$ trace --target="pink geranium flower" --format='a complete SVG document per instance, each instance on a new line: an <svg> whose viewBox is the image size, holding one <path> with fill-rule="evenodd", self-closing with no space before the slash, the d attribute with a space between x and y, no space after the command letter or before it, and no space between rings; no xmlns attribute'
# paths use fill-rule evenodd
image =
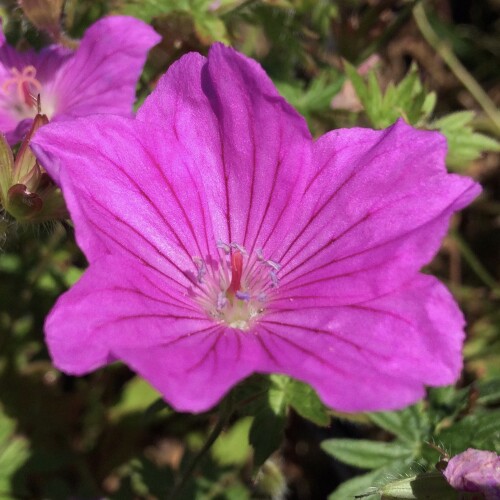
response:
<svg viewBox="0 0 500 500"><path fill-rule="evenodd" d="M27 131L37 112L37 95L41 97L41 110L51 121L63 120L98 113L111 113L130 117L135 97L135 88L149 49L160 41L160 37L152 28L141 21L130 17L116 16L101 19L87 30L77 50L73 51L58 45L52 45L38 52L31 50L20 52L8 45L0 30L0 130L11 144L17 143Z"/></svg>
<svg viewBox="0 0 500 500"><path fill-rule="evenodd" d="M49 171L61 170L60 182L76 228L77 240L91 264L79 282L59 300L46 322L46 337L55 365L69 374L84 374L119 358L152 383L177 410L202 411L214 405L232 385L253 373L283 373L312 384L326 404L343 411L399 408L424 396L424 386L453 383L460 371L464 320L451 295L437 279L418 272L436 254L452 213L468 204L481 190L471 179L445 173L446 143L440 133L415 130L401 121L383 132L359 128L333 131L313 142L302 117L278 95L275 87L257 63L222 45L214 45L207 59L192 52L172 66L134 119L104 116L44 126L36 135L34 150Z"/></svg>

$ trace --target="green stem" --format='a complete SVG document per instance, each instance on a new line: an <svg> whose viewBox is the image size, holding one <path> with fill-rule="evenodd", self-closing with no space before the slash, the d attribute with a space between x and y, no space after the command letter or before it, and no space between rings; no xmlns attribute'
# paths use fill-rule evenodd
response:
<svg viewBox="0 0 500 500"><path fill-rule="evenodd" d="M440 38L434 31L426 15L422 4L417 4L412 12L416 23L421 33L425 39L436 51L441 57L455 76L464 86L474 98L494 124L498 132L500 132L500 113L495 104L487 94L454 54L448 43Z"/></svg>
<svg viewBox="0 0 500 500"><path fill-rule="evenodd" d="M178 482L174 486L167 498L167 500L175 500L179 498L179 494L191 478L203 459L223 430L232 412L232 405L230 400L231 396L228 396L225 401L221 405L220 412L216 423L203 446L190 462L187 466Z"/></svg>
<svg viewBox="0 0 500 500"><path fill-rule="evenodd" d="M490 274L476 256L472 250L464 240L458 233L453 233L453 237L457 243L461 254L464 259L480 280L488 287L493 290L498 290L499 286L497 282Z"/></svg>

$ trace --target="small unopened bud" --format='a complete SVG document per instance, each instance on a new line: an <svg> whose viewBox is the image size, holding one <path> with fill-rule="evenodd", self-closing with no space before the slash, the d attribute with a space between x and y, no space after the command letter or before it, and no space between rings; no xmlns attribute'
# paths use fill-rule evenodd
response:
<svg viewBox="0 0 500 500"><path fill-rule="evenodd" d="M457 455L451 458L444 472L444 475L451 486L462 492L480 492L485 500L496 500L500 499L500 456L494 452L474 449L469 449L464 452Z"/></svg>
<svg viewBox="0 0 500 500"><path fill-rule="evenodd" d="M43 202L41 198L38 194L29 191L25 185L21 184L16 184L9 189L8 194L7 204L6 206L9 214L17 220L26 221L36 217L43 207Z"/></svg>
<svg viewBox="0 0 500 500"><path fill-rule="evenodd" d="M38 29L47 32L54 40L58 41L61 36L61 29L60 22L64 0L17 0L25 15L34 26Z"/></svg>
<svg viewBox="0 0 500 500"><path fill-rule="evenodd" d="M26 137L21 144L14 163L12 174L12 184L23 184L27 190L33 192L38 188L42 173L41 169L29 146L29 142L31 138L40 127L48 123L48 118L44 115L38 114L34 119L32 126Z"/></svg>
<svg viewBox="0 0 500 500"><path fill-rule="evenodd" d="M255 487L258 493L274 500L282 500L285 498L287 491L287 486L285 477L278 463L270 457L261 467L255 479Z"/></svg>
<svg viewBox="0 0 500 500"><path fill-rule="evenodd" d="M67 218L67 213L61 192L48 175L40 166L29 146L30 140L39 127L45 125L48 121L46 116L38 114L35 118L29 132L22 142L15 160L13 158L11 150L4 137L0 135L0 205L6 213L18 222L23 223L35 223Z"/></svg>

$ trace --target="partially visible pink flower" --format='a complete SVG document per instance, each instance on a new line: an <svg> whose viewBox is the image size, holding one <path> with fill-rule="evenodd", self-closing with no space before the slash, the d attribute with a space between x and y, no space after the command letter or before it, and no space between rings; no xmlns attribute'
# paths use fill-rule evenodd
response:
<svg viewBox="0 0 500 500"><path fill-rule="evenodd" d="M464 319L448 290L435 278L418 272L436 254L453 213L470 203L481 190L471 179L445 172L446 143L441 133L416 130L401 121L383 132L358 128L332 131L314 142L302 117L282 99L259 64L217 43L206 58L192 52L173 65L140 109L135 120L109 116L92 117L43 126L34 139L34 152L51 173L61 167L60 183L75 225L77 240L91 264L81 280L59 300L46 322L46 339L55 365L69 374L84 374L119 358L152 383L177 410L204 411L216 403L234 384L253 373L284 373L313 385L326 405L346 411L400 408L424 396L424 385L450 384L460 375Z"/></svg>
<svg viewBox="0 0 500 500"><path fill-rule="evenodd" d="M482 493L485 500L500 500L500 456L493 452L474 449L470 448L464 452L457 455L451 458L444 472L445 477L451 486L459 491L470 492L478 492Z"/></svg>
<svg viewBox="0 0 500 500"><path fill-rule="evenodd" d="M77 50L73 51L55 44L38 52L31 50L20 52L8 45L4 36L0 30L0 132L4 133L11 144L18 142L27 131L37 111L37 94L41 96L41 112L54 121L63 120L98 113L111 113L131 117L135 94L135 88L150 48L159 42L160 36L148 25L132 17L114 16L99 20L87 30Z"/></svg>

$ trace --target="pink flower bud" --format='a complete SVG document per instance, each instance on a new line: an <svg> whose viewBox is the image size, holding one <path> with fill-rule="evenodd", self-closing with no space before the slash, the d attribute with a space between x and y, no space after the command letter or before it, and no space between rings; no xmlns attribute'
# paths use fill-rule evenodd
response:
<svg viewBox="0 0 500 500"><path fill-rule="evenodd" d="M481 492L486 500L500 500L500 456L493 452L473 449L469 449L464 452L453 457L449 462L444 474L450 485L456 489L461 491L472 492Z"/></svg>

